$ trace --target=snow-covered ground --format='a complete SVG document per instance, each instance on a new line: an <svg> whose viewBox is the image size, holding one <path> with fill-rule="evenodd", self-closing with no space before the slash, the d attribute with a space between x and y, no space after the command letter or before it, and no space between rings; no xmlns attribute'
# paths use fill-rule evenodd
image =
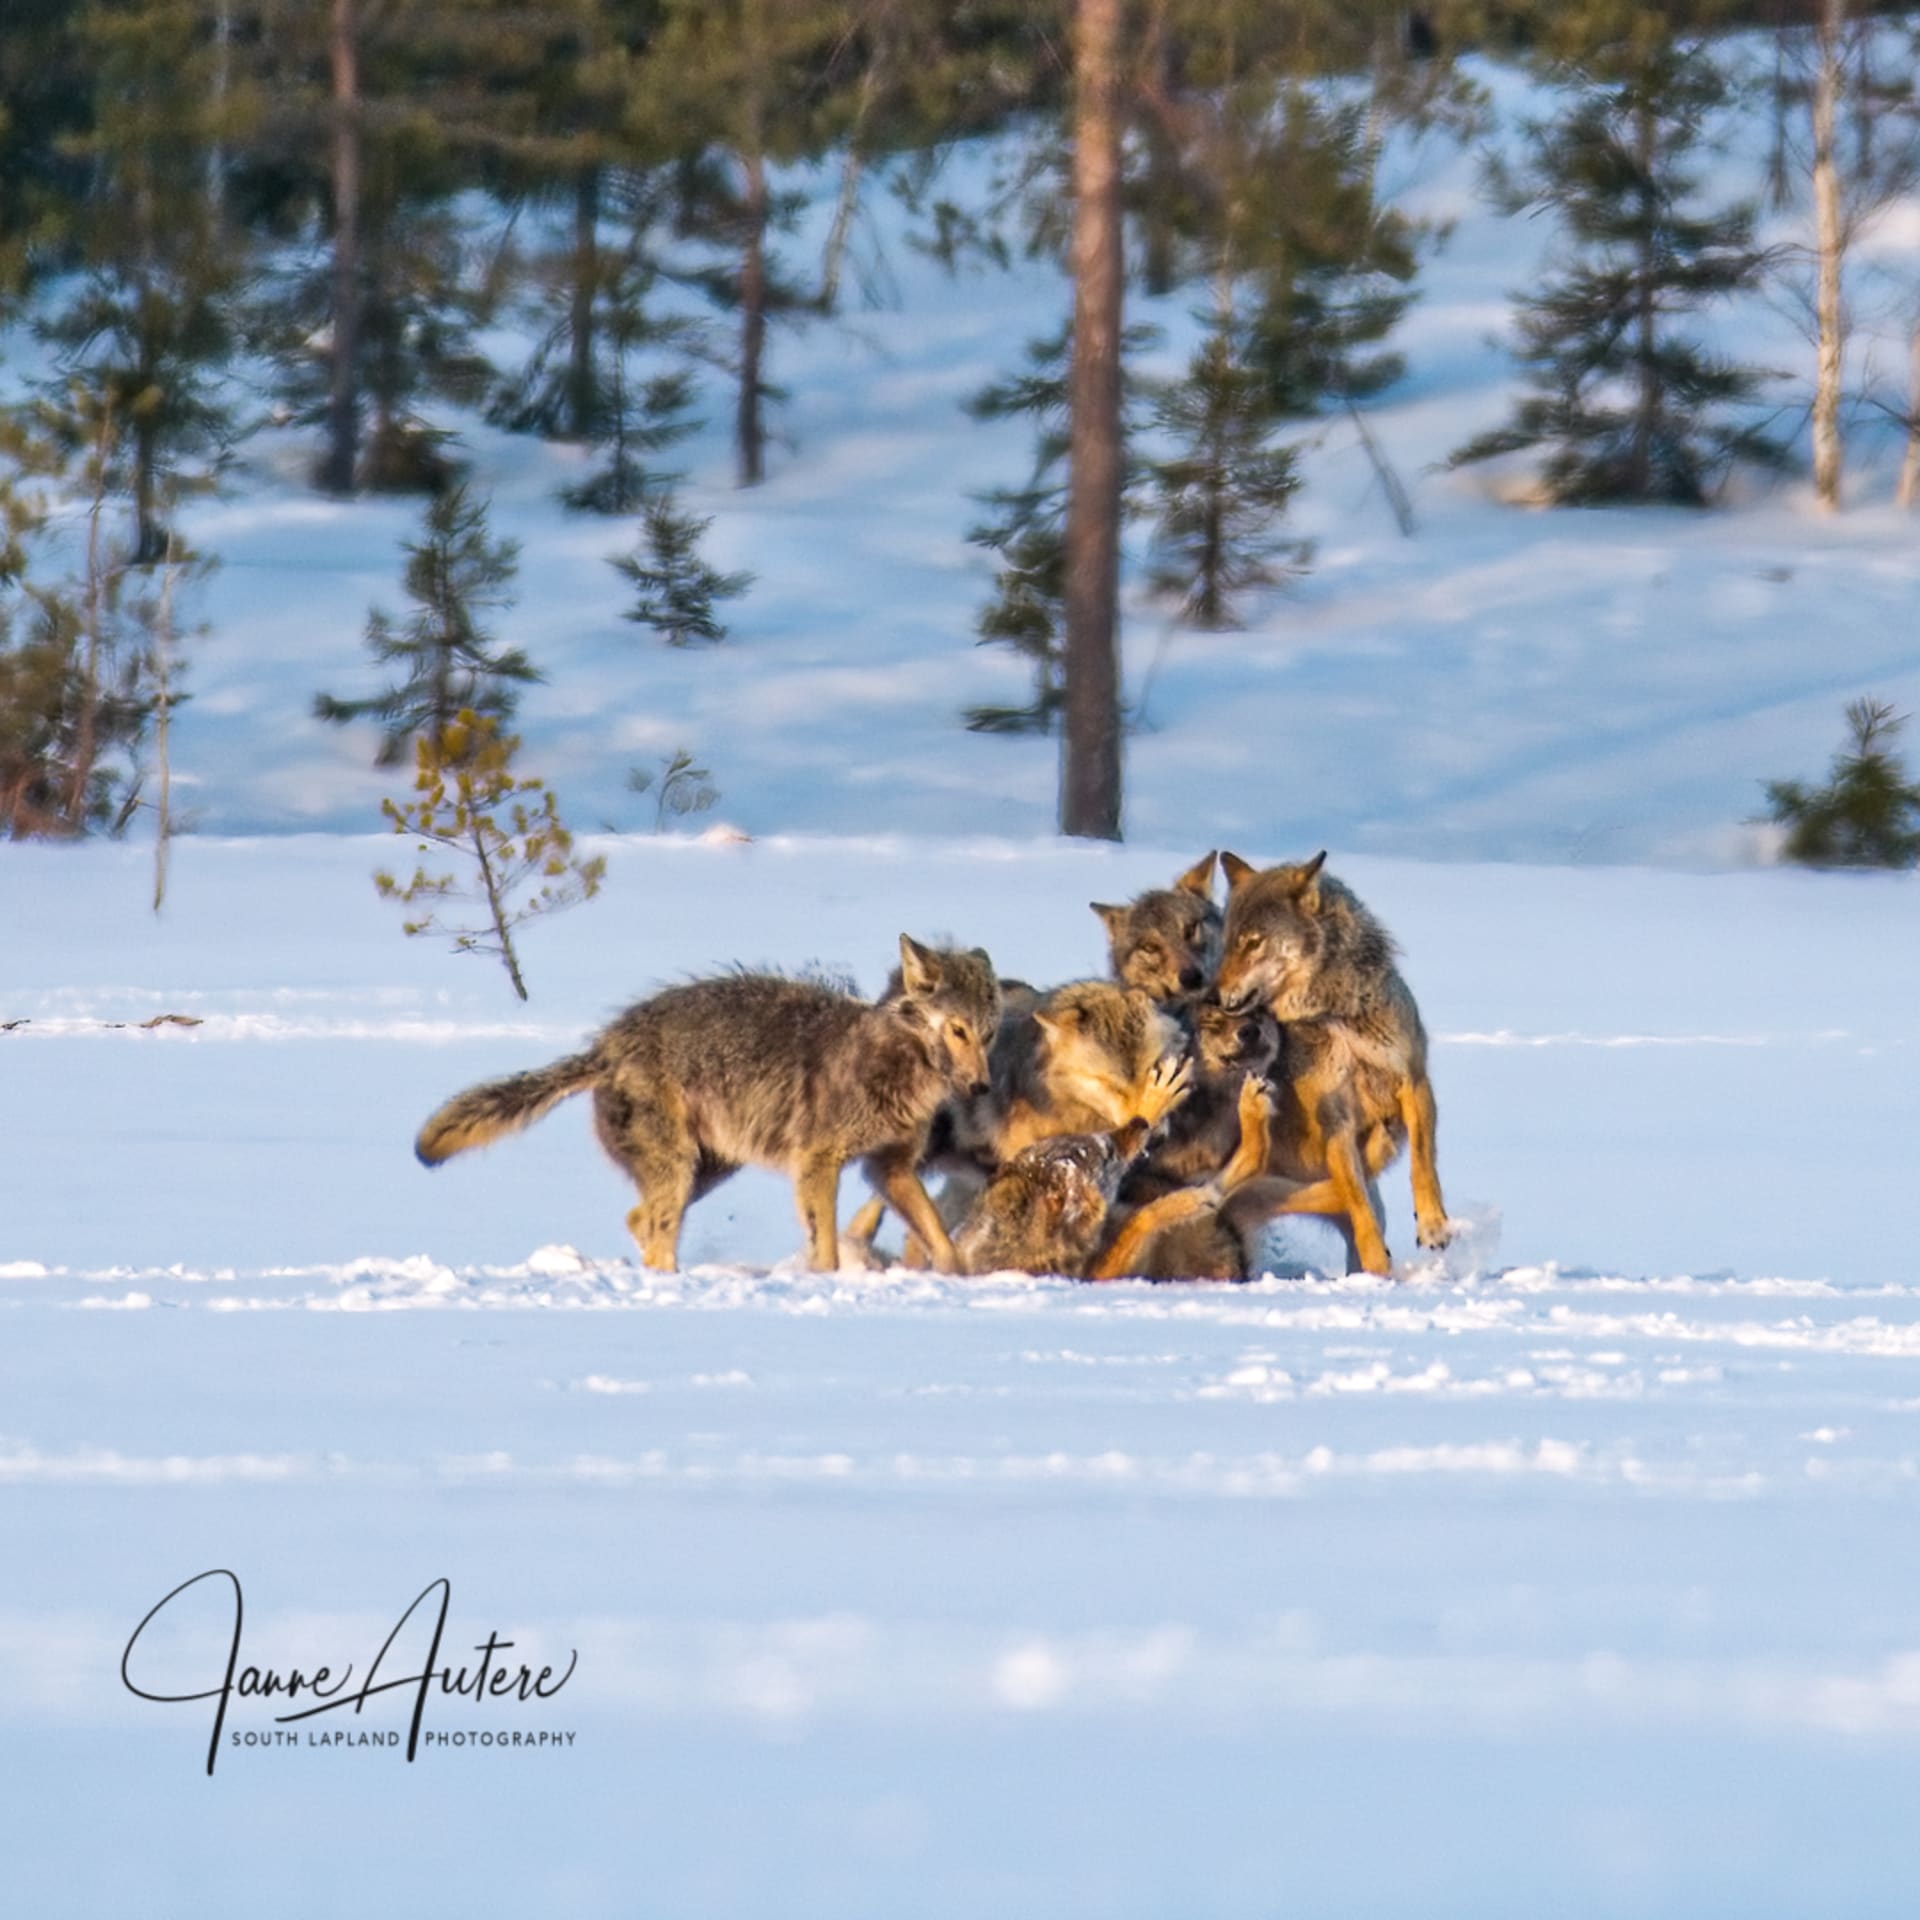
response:
<svg viewBox="0 0 1920 1920"><path fill-rule="evenodd" d="M208 831L180 842L167 914L147 913L146 848L0 846L0 1908L42 1920L246 1913L1102 1920L1245 1916L1884 1916L1908 1908L1920 1720L1920 1270L1908 1208L1920 1135L1920 882L1747 869L1762 779L1821 772L1855 693L1920 707L1919 545L1890 507L1892 429L1858 419L1851 510L1822 521L1796 481L1720 515L1523 512L1436 463L1509 406L1508 294L1537 281L1548 226L1487 211L1469 157L1434 141L1390 156L1410 210L1451 227L1397 344L1410 368L1373 417L1419 516L1403 540L1344 428L1313 450L1298 514L1316 569L1235 634L1198 637L1130 604L1127 848L1052 843L1053 745L967 735L960 708L1023 693L1018 666L971 641L989 567L964 541L973 492L1022 477L1024 431L971 425L959 404L1063 313L1050 268L949 283L876 215L892 304L775 339L771 375L794 393L767 486L730 489L723 394L685 453L716 560L760 575L724 648L675 654L619 619L626 524L562 515L552 497L582 457L461 424L503 531L523 542L520 606L502 626L551 676L524 701L527 756L611 857L603 898L526 936L527 1007L493 966L405 938L368 877L385 860L370 739L311 719L313 693L366 691L365 609L395 606L410 502L326 503L303 488L304 436L251 440L243 486L194 509L195 535L221 558L175 739L181 795ZM1325 1231L1296 1227L1244 1289L801 1273L790 1194L745 1174L693 1211L677 1276L641 1274L582 1104L430 1176L409 1153L418 1120L459 1085L547 1060L650 985L736 961L839 967L877 988L901 930L986 944L1004 971L1049 981L1100 969L1096 900L1162 882L1212 844L1264 859L1321 847L1399 934L1433 1038L1443 1174L1462 1240L1387 1282L1338 1276ZM570 1748L230 1748L204 1777L210 1706L137 1701L118 1671L133 1626L178 1581L223 1566L244 1582L246 1663L365 1665L414 1596L446 1576L458 1657L494 1630L576 1674L545 1707L434 1702L429 1730L571 1732ZM651 817L625 771L684 744L706 761L748 843L610 836ZM224 1660L214 1588L201 1586L141 1646L150 1691L194 1691ZM1854 371L1892 359L1885 304L1920 253L1920 202L1868 235ZM1805 385L1811 355L1780 306L1754 302L1720 337ZM1490 70L1499 142L1537 98ZM1412 1254L1404 1169L1388 1178L1389 1241ZM1759 125L1739 130L1723 182L1752 187ZM832 180L824 174L793 257L812 258ZM1175 300L1155 309L1174 363L1190 324ZM238 1700L228 1731L270 1729L262 1701Z"/></svg>
<svg viewBox="0 0 1920 1920"><path fill-rule="evenodd" d="M1920 1281L1906 1209L1919 1130L1913 879L1339 862L1400 936L1434 1036L1444 1178L1463 1244L1389 1282L1311 1274L1226 1289L799 1273L785 1189L744 1175L692 1213L682 1275L642 1275L624 1242L625 1189L592 1148L581 1105L429 1176L407 1151L417 1120L457 1085L546 1059L649 984L735 958L842 964L876 986L899 929L984 942L1004 968L1047 980L1097 968L1099 926L1083 904L1170 877L1200 849L910 840L615 841L605 896L527 937L528 1008L492 965L405 940L367 879L385 844L323 837L183 844L168 915L148 916L138 848L3 850L0 1083L13 1123L0 1169L0 1732L8 1761L8 1882L34 1920L116 1911L748 1916L1045 1915L1886 1915L1907 1901L1920 1726ZM118 1677L131 1629L176 1582L224 1566L245 1584L245 1663L365 1662L429 1580L452 1581L449 1650L499 1634L575 1675L543 1708L435 1701L429 1731L571 1731L570 1748L227 1749L203 1776L211 1706L137 1701ZM216 1684L229 1616L199 1587L140 1650L149 1692ZM1389 1238L1410 1253L1403 1171L1394 1172ZM1305 1232L1285 1252L1297 1272L1334 1251ZM261 1701L237 1700L228 1732L269 1729ZM405 1727L376 1701L361 1728Z"/></svg>

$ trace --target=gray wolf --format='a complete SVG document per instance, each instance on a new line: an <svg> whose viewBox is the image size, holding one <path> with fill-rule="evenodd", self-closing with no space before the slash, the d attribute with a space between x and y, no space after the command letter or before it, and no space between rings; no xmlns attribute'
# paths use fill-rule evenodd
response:
<svg viewBox="0 0 1920 1920"><path fill-rule="evenodd" d="M994 1175L961 1224L955 1242L964 1270L972 1274L1008 1270L1105 1280L1142 1273L1141 1256L1154 1240L1184 1223L1212 1215L1263 1172L1269 1157L1270 1094L1254 1076L1245 1078L1237 1107L1242 1132L1238 1148L1216 1177L1198 1186L1181 1188L1123 1216L1115 1205L1124 1176L1142 1153L1158 1120L1184 1098L1192 1065L1184 1060L1165 1059L1156 1066L1136 1114L1117 1130L1054 1135L1023 1148Z"/></svg>
<svg viewBox="0 0 1920 1920"><path fill-rule="evenodd" d="M992 1044L986 1090L957 1093L935 1119L921 1171L946 1175L939 1208L949 1227L963 1217L996 1169L1037 1142L1058 1136L1105 1133L1121 1127L1138 1112L1154 1072L1164 1058L1181 1054L1186 1040L1178 1021L1143 992L1098 979L1065 983L1004 1016ZM850 1246L870 1244L885 1208L881 1201L864 1207L849 1227ZM919 1264L927 1248L908 1241L908 1264Z"/></svg>
<svg viewBox="0 0 1920 1920"><path fill-rule="evenodd" d="M538 1070L472 1088L449 1101L422 1127L415 1151L428 1167L527 1125L572 1094L592 1089L596 1132L607 1153L632 1176L641 1197L626 1219L646 1266L672 1269L685 1208L745 1164L786 1173L793 1181L814 1269L838 1267L837 1192L842 1167L857 1159L926 1245L941 1271L954 1271L952 1242L916 1171L935 1112L951 1094L983 1091L1000 1014L999 983L984 951L926 948L902 934L899 990L874 1004L815 981L745 971L669 988L622 1013L585 1051Z"/></svg>
<svg viewBox="0 0 1920 1920"><path fill-rule="evenodd" d="M1107 931L1112 977L1124 986L1143 990L1159 1005L1178 1008L1190 1002L1210 984L1219 961L1222 915L1211 894L1216 855L1211 851L1167 888L1146 890L1126 905L1090 903Z"/></svg>
<svg viewBox="0 0 1920 1920"><path fill-rule="evenodd" d="M1211 995L1194 1007L1190 1057L1191 1085L1187 1098L1171 1113L1145 1155L1128 1173L1121 1187L1122 1204L1135 1211L1168 1194L1217 1177L1236 1153L1243 1135L1238 1102L1250 1075L1272 1094L1282 1055L1282 1029L1263 1006L1229 1014ZM1252 1272L1251 1242L1261 1219L1257 1203L1245 1223L1233 1205L1176 1224L1147 1243L1134 1270L1147 1278L1243 1280Z"/></svg>
<svg viewBox="0 0 1920 1920"><path fill-rule="evenodd" d="M1274 1212L1322 1213L1345 1219L1359 1262L1369 1271L1386 1274L1391 1267L1370 1182L1408 1145L1418 1238L1422 1247L1444 1247L1451 1234L1437 1174L1435 1101L1427 1070L1427 1037L1413 996L1397 969L1392 937L1344 883L1325 873L1323 852L1308 862L1259 870L1230 852L1222 856L1230 888L1215 995L1230 1014L1265 1006L1285 1029L1272 1174L1284 1184L1268 1190Z"/></svg>

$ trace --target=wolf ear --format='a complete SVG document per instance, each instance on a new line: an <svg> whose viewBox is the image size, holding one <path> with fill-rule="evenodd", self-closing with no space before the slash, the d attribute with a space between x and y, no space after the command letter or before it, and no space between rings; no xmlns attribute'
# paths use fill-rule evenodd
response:
<svg viewBox="0 0 1920 1920"><path fill-rule="evenodd" d="M1327 852L1323 849L1295 872L1292 892L1309 912L1317 910L1320 900L1318 878L1327 858Z"/></svg>
<svg viewBox="0 0 1920 1920"><path fill-rule="evenodd" d="M1210 851L1204 858L1179 876L1175 883L1176 890L1184 891L1210 901L1217 856L1216 852Z"/></svg>
<svg viewBox="0 0 1920 1920"><path fill-rule="evenodd" d="M909 995L923 996L934 991L940 983L941 971L938 955L903 933L899 940L903 986Z"/></svg>
<svg viewBox="0 0 1920 1920"><path fill-rule="evenodd" d="M1096 901L1090 903L1091 908L1101 920L1111 938L1117 937L1125 925L1130 909L1124 906L1100 903Z"/></svg>
<svg viewBox="0 0 1920 1920"><path fill-rule="evenodd" d="M1220 854L1220 862L1227 879L1230 898L1258 873L1258 868L1228 850Z"/></svg>

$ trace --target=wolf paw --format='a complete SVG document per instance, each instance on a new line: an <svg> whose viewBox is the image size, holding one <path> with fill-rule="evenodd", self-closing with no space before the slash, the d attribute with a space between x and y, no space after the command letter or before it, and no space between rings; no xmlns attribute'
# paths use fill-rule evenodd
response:
<svg viewBox="0 0 1920 1920"><path fill-rule="evenodd" d="M1250 1072L1243 1078L1238 1103L1238 1115L1243 1131L1271 1118L1275 1110L1274 1096L1265 1079Z"/></svg>
<svg viewBox="0 0 1920 1920"><path fill-rule="evenodd" d="M1156 1061L1148 1076L1138 1104L1138 1117L1151 1124L1156 1123L1187 1097L1192 1085L1192 1062L1184 1056L1168 1054Z"/></svg>
<svg viewBox="0 0 1920 1920"><path fill-rule="evenodd" d="M1443 1215L1428 1215L1418 1220L1416 1237L1419 1247L1436 1251L1446 1248L1461 1230L1463 1224Z"/></svg>

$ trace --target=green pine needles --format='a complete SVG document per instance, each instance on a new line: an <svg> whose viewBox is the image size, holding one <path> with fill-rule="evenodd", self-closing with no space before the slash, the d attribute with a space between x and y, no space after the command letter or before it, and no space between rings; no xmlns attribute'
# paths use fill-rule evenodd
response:
<svg viewBox="0 0 1920 1920"><path fill-rule="evenodd" d="M1920 786L1911 779L1895 744L1906 720L1885 702L1863 697L1846 707L1849 742L1834 758L1827 783L1811 787L1796 781L1768 782L1769 820L1788 829L1781 851L1785 861L1821 868L1909 868L1920 862Z"/></svg>
<svg viewBox="0 0 1920 1920"><path fill-rule="evenodd" d="M518 543L489 536L487 501L462 480L429 500L420 540L408 543L403 586L415 610L400 624L377 607L369 613L364 643L375 662L399 676L379 693L353 700L320 693L313 704L317 717L341 725L372 718L382 726L376 764L388 768L406 759L415 736L437 739L464 709L504 723L514 715L520 688L542 678L522 649L497 646L484 618L513 604L510 586L518 567Z"/></svg>
<svg viewBox="0 0 1920 1920"><path fill-rule="evenodd" d="M1539 480L1554 505L1633 503L1705 506L1737 462L1779 466L1782 450L1742 414L1766 376L1720 357L1697 338L1692 324L1706 307L1758 286L1767 258L1755 242L1753 210L1745 204L1701 209L1699 156L1730 87L1705 50L1664 41L1649 49L1629 40L1581 63L1565 76L1574 94L1565 114L1529 129L1527 163L1518 174L1495 173L1494 194L1509 210L1548 209L1563 223L1568 249L1559 271L1538 293L1520 299L1518 358L1532 387L1505 426L1478 437L1452 456L1455 466L1527 449L1545 451Z"/></svg>

